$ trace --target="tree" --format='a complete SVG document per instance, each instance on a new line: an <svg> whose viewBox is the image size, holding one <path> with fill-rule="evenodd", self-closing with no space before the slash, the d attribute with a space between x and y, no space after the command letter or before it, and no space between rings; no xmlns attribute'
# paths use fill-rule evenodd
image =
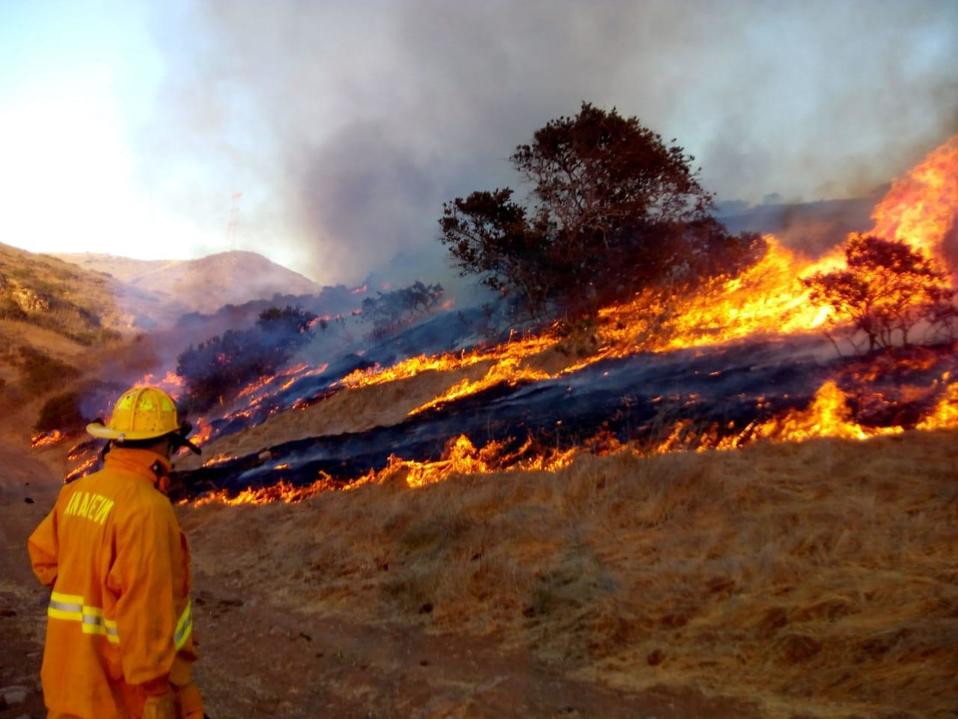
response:
<svg viewBox="0 0 958 719"><path fill-rule="evenodd" d="M893 346L897 332L903 345L908 346L910 331L923 321L934 325L954 319L953 295L946 276L926 257L903 242L858 234L850 238L845 245L846 268L828 273L819 273L801 281L811 290L810 298L814 303L832 308L836 312L831 326L849 319L851 323L849 339L856 348L855 334L864 334L869 351Z"/></svg>
<svg viewBox="0 0 958 719"><path fill-rule="evenodd" d="M732 236L709 214L713 197L700 186L691 164L694 158L673 142L669 144L633 117L629 118L583 103L577 116L556 118L535 133L531 144L518 146L510 160L530 190L530 203L516 202L512 188L476 192L444 204L440 222L441 242L447 246L462 275L478 274L486 286L514 297L532 316L543 317L555 311L571 316L589 314L603 304L623 298L664 279L693 283L716 273L733 272L754 258L761 241L754 235Z"/></svg>
<svg viewBox="0 0 958 719"><path fill-rule="evenodd" d="M385 293L379 292L377 298L365 298L362 304L362 316L364 320L373 323L372 336L377 339L381 339L394 333L413 322L418 318L430 312L438 306L445 293L441 285L427 285L417 280L412 286Z"/></svg>

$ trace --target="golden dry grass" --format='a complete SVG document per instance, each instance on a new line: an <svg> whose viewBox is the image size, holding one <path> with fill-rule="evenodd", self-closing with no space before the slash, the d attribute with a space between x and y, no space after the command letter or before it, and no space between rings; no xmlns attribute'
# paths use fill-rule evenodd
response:
<svg viewBox="0 0 958 719"><path fill-rule="evenodd" d="M353 491L321 494L300 505L182 508L182 519L192 538L196 571L227 578L251 598L355 621L418 623L438 630L490 637L505 647L523 646L571 675L623 688L670 684L756 700L770 717L953 716L958 707L958 433L914 433L862 443L823 439L799 445L757 445L737 452L669 455L642 459L630 454L607 457L583 456L562 472L461 476L414 491L400 477Z"/></svg>

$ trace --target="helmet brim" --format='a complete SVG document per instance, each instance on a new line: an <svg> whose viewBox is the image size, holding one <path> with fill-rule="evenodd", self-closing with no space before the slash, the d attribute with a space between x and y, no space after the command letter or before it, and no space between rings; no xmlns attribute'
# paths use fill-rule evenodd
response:
<svg viewBox="0 0 958 719"><path fill-rule="evenodd" d="M157 439L166 435L170 432L140 431L121 432L110 428L98 422L87 424L86 431L92 436L100 439L115 440L124 440L135 441L151 439Z"/></svg>

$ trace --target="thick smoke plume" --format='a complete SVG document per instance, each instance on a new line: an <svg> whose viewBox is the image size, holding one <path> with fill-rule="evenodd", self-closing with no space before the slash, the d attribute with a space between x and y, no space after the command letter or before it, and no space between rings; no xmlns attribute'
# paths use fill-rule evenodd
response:
<svg viewBox="0 0 958 719"><path fill-rule="evenodd" d="M722 2L654 0L638 3L553 1L458 3L433 1L333 3L235 1L181 6L155 19L156 36L168 63L168 76L154 123L142 136L157 191L212 224L225 221L224 198L237 189L244 193L237 221L236 241L248 249L284 243L296 268L322 282L356 281L402 254L423 270L443 267L435 237L442 201L475 189L515 183L506 157L552 116L575 113L582 99L635 116L696 154L706 186L723 198L757 202L775 192L786 202L865 195L909 166L958 128L958 4L951 2ZM188 179L169 190L158 178L173 176Z"/></svg>

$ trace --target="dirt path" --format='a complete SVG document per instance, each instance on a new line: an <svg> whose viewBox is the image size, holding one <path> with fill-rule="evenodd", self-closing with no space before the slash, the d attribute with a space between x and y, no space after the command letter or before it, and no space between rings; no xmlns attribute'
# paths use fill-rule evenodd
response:
<svg viewBox="0 0 958 719"><path fill-rule="evenodd" d="M24 699L9 706L0 699L0 719L12 719L28 715L35 718L45 716L39 685L42 634L44 626L48 593L34 581L26 550L26 540L33 528L42 518L54 501L59 485L58 476L48 465L31 456L28 450L0 444L0 638L0 698L8 693L2 690L22 688L26 694Z"/></svg>
<svg viewBox="0 0 958 719"><path fill-rule="evenodd" d="M265 592L249 586L243 577L206 572L195 576L196 628L203 658L197 669L212 719L306 718L323 717L376 719L397 718L410 719L532 717L652 717L682 719L702 716L744 719L758 715L754 709L733 701L708 699L696 692L656 690L629 695L565 677L559 669L545 666L528 654L500 654L495 643L457 635L427 634L421 627L392 624L372 626L296 614L268 604ZM27 536L53 504L60 482L55 470L23 449L0 445L0 672L0 688L23 687L27 697L8 707L0 700L0 719L38 718L45 715L38 679L48 593L34 582L25 550ZM237 543L245 529L237 524Z"/></svg>

